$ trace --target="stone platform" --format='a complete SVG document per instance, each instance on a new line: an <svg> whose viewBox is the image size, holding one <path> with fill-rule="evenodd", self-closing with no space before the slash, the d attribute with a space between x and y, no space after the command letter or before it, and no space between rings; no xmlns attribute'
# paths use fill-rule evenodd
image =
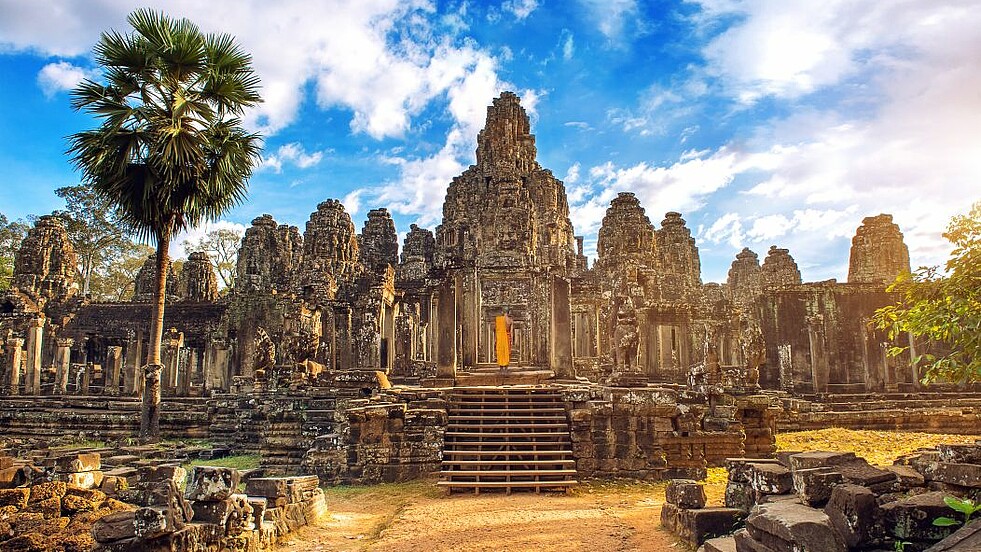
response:
<svg viewBox="0 0 981 552"><path fill-rule="evenodd" d="M489 386L512 385L541 385L549 383L554 377L554 371L538 367L511 367L505 375L497 366L482 366L468 372L458 372L455 379L455 386Z"/></svg>

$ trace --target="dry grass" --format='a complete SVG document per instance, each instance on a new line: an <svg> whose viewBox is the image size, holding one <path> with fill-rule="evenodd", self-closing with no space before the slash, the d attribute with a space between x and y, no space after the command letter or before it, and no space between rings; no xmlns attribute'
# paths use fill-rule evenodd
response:
<svg viewBox="0 0 981 552"><path fill-rule="evenodd" d="M853 452L858 456L866 459L870 464L882 466L891 465L896 458L914 452L919 449L933 448L941 443L973 443L979 437L960 435L919 433L895 431L853 430L838 428L828 428L823 430L782 433L776 436L777 451L801 451L822 450L840 452Z"/></svg>

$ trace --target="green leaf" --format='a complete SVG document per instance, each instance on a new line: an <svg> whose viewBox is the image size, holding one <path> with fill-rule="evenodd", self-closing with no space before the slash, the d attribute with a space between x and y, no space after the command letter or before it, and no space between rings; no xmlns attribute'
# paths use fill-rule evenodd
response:
<svg viewBox="0 0 981 552"><path fill-rule="evenodd" d="M948 496L944 498L945 504L949 507L960 513L967 515L971 515L975 510L975 504L969 499L960 499Z"/></svg>
<svg viewBox="0 0 981 552"><path fill-rule="evenodd" d="M960 521L951 518L945 517L940 517L933 520L933 525L940 527L946 527L960 525Z"/></svg>

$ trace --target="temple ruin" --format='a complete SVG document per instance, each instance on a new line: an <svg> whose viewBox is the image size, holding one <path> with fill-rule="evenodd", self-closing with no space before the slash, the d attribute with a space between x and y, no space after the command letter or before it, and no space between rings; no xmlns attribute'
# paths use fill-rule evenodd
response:
<svg viewBox="0 0 981 552"><path fill-rule="evenodd" d="M162 427L165 435L208 439L215 447L260 454L266 474L315 474L324 482L398 481L442 470L447 486L466 488L498 485L491 448L507 441L507 419L549 439L515 455L547 466L540 474L507 474L511 487L567 487L579 478L625 476L652 479L699 476L728 457L770 456L777 428L867 424L925 430L942 423L947 431L976 431L977 414L936 409L929 400L952 387L939 386L923 393L908 356L889 357L887 336L868 325L874 310L895 301L886 285L910 266L909 253L890 214L865 218L853 240L847 281L804 282L790 251L774 246L763 256L746 248L735 256L725 283L703 283L697 244L681 213L667 212L656 226L636 196L624 190L609 205L598 233L597 257L591 266L571 223L564 184L539 163L528 117L515 94L505 92L488 107L486 125L477 138L476 162L448 184L441 223L432 231L412 224L400 249L393 217L384 208L372 209L359 232L341 202L328 198L313 209L303 231L266 215L255 218L242 239L233 290L220 296L212 266L204 254L191 254L180 273L169 271L163 350ZM93 303L78 292L75 252L57 218L39 217L16 256L13 287L0 300L0 427L6 436L41 437L72 433L111 438L135 435L150 321L154 258L147 259L131 302ZM496 368L494 318L506 310L513 319L512 373L501 377ZM922 408L897 423L891 412L910 406Z"/></svg>

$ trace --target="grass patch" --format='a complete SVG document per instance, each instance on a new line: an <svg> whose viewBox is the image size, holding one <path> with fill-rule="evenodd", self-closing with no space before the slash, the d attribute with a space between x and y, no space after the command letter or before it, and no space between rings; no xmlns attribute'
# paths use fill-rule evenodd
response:
<svg viewBox="0 0 981 552"><path fill-rule="evenodd" d="M189 471L195 466L209 466L233 468L240 470L247 470L259 468L260 459L260 455L232 455L226 457L214 459L194 459L182 466Z"/></svg>

